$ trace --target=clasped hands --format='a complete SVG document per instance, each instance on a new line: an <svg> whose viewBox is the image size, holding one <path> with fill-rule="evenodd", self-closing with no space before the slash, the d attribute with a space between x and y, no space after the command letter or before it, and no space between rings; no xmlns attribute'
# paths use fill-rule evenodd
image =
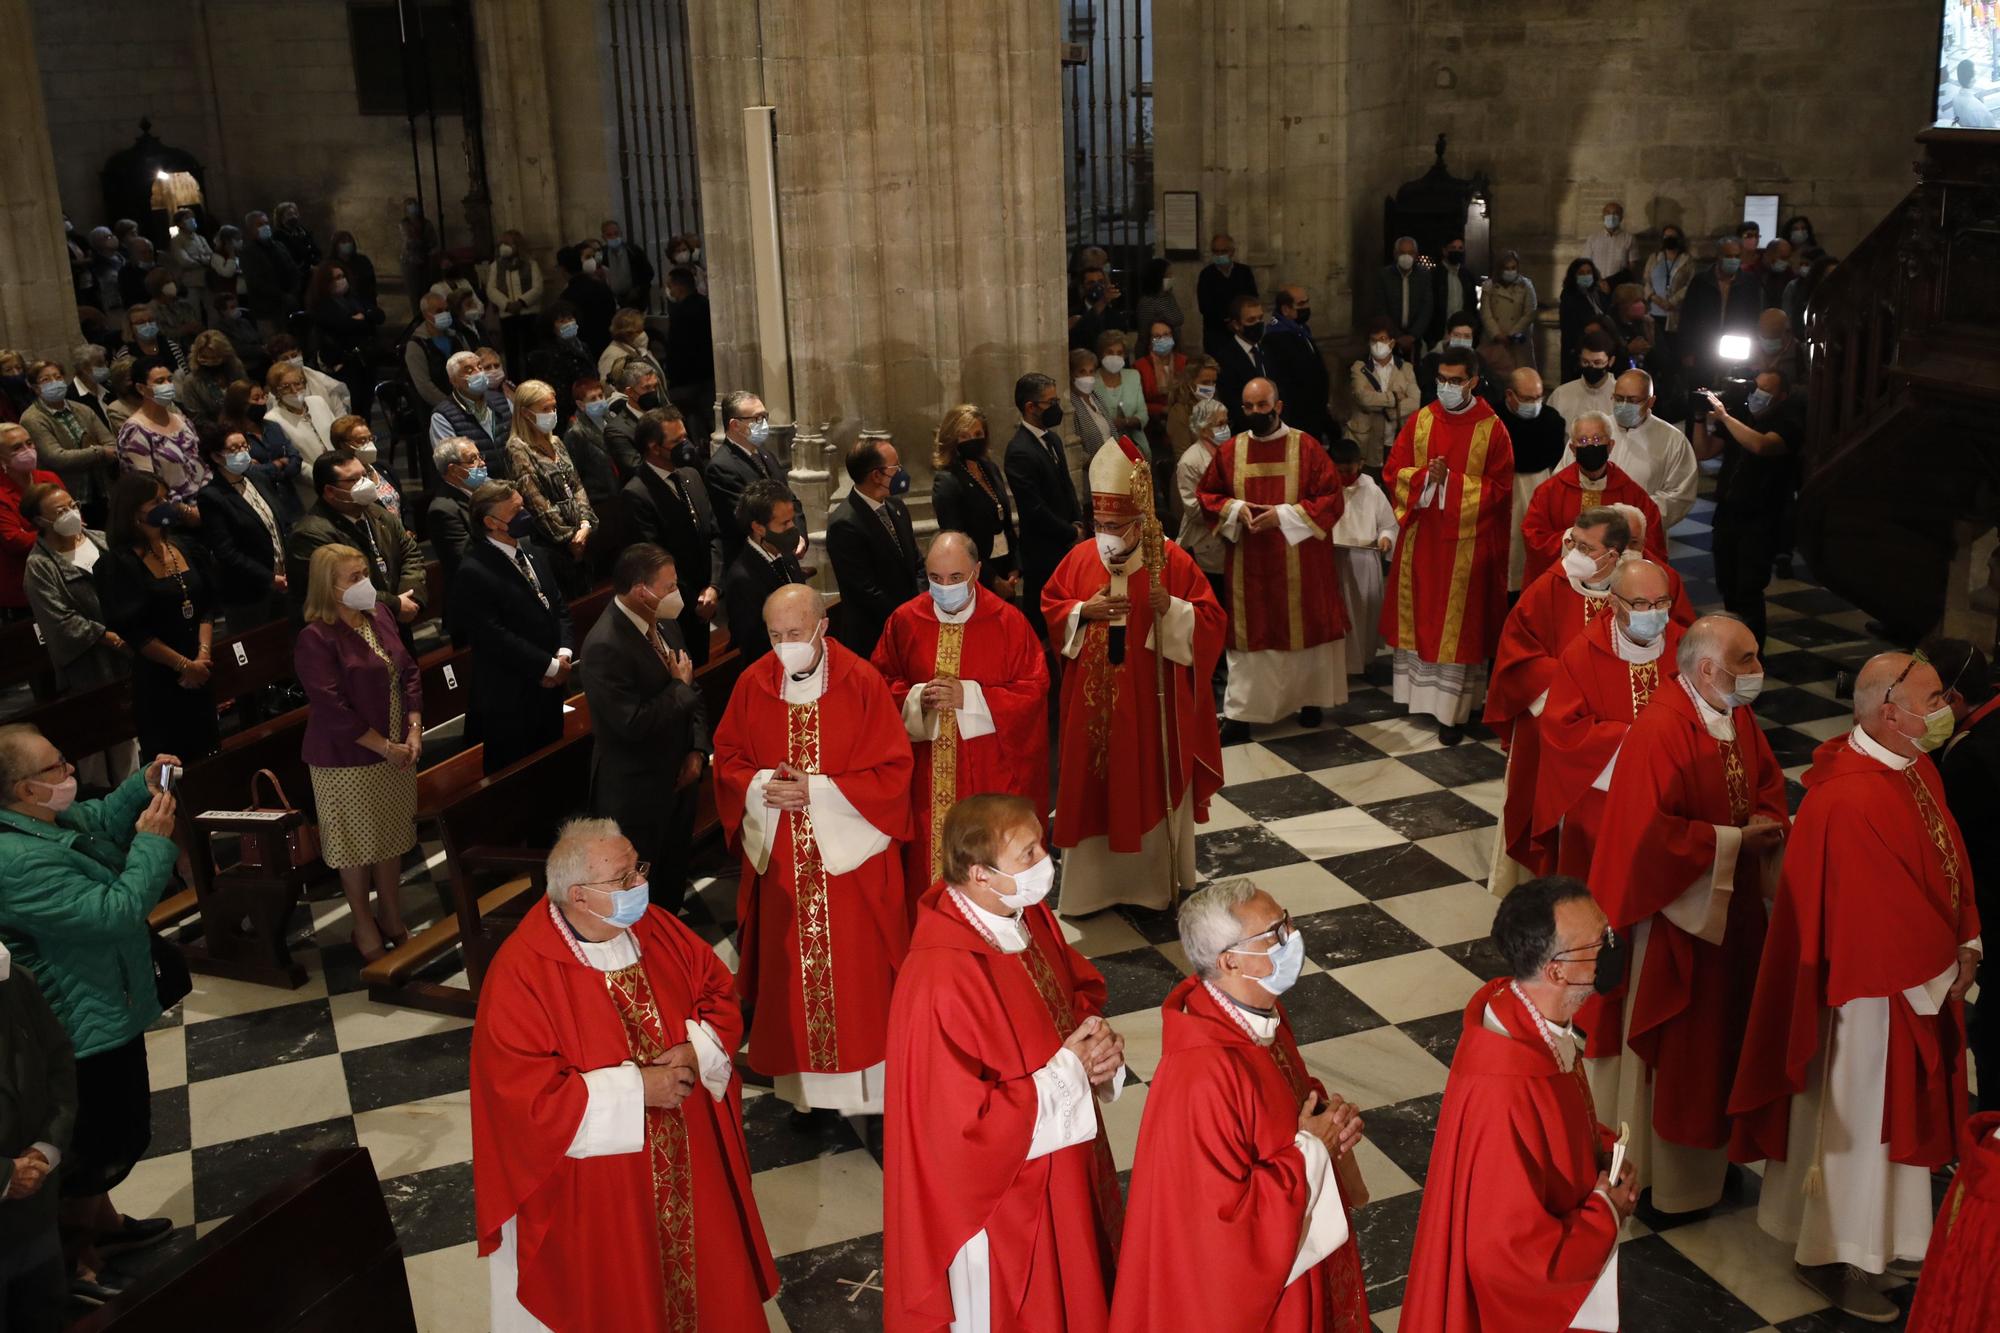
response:
<svg viewBox="0 0 2000 1333"><path fill-rule="evenodd" d="M1109 1085L1123 1064L1124 1038L1099 1016L1093 1015L1084 1019L1063 1043L1063 1048L1072 1051L1082 1063L1093 1089L1101 1091Z"/></svg>
<svg viewBox="0 0 2000 1333"><path fill-rule="evenodd" d="M38 1192L52 1168L47 1159L38 1148L30 1148L22 1155L13 1159L13 1171L3 1196L5 1200L13 1201L31 1197Z"/></svg>
<svg viewBox="0 0 2000 1333"><path fill-rule="evenodd" d="M764 803L768 809L800 811L805 809L809 802L808 775L794 768L788 763L780 763L773 772L773 777L765 784Z"/></svg>
<svg viewBox="0 0 2000 1333"><path fill-rule="evenodd" d="M1357 1107L1336 1096L1321 1097L1314 1093L1300 1113L1299 1128L1321 1142L1331 1156L1337 1158L1349 1153L1362 1137L1364 1126Z"/></svg>
<svg viewBox="0 0 2000 1333"><path fill-rule="evenodd" d="M938 677L925 684L921 691L921 705L927 711L961 710L965 704L964 682L956 678Z"/></svg>
<svg viewBox="0 0 2000 1333"><path fill-rule="evenodd" d="M1281 506L1275 505L1259 505L1245 501L1244 505L1246 514L1245 525L1250 532L1261 532L1276 529L1280 526L1279 513Z"/></svg>
<svg viewBox="0 0 2000 1333"><path fill-rule="evenodd" d="M679 1106L691 1092L699 1078L699 1063L691 1042L683 1042L669 1049L649 1064L641 1066L645 1106L671 1110Z"/></svg>

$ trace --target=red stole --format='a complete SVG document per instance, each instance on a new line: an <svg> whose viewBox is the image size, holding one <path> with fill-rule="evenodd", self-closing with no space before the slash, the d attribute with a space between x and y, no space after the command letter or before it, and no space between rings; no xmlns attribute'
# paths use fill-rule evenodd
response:
<svg viewBox="0 0 2000 1333"><path fill-rule="evenodd" d="M1385 462L1381 478L1402 531L1390 564L1381 623L1382 638L1391 647L1411 650L1428 663L1478 664L1494 655L1505 615L1508 550L1511 540L1513 458L1510 436L1490 406L1478 398L1464 412L1450 413L1434 402L1406 420ZM1429 462L1438 457L1447 462L1441 505L1422 506Z"/></svg>
<svg viewBox="0 0 2000 1333"><path fill-rule="evenodd" d="M1595 484L1582 477L1579 465L1573 461L1539 484L1523 514L1522 531L1525 556L1524 579L1531 581L1560 561L1562 539L1585 508L1629 503L1645 516L1646 530L1643 549L1648 558L1664 567L1668 564L1667 539L1659 509L1647 492L1615 464L1607 464L1606 474Z"/></svg>
<svg viewBox="0 0 2000 1333"><path fill-rule="evenodd" d="M1210 679L1221 650L1227 618L1200 568L1176 543L1166 541L1164 578L1170 595L1192 603L1196 620L1192 668L1158 657L1146 645L1154 624L1148 598L1152 576L1135 560L1126 585L1130 601L1122 664L1109 661L1109 622L1084 622L1082 646L1076 658L1065 660L1062 674L1058 785L1054 845L1071 848L1090 837L1108 835L1111 851L1138 852L1144 834L1167 817L1169 788L1175 806L1191 789L1194 818L1205 822L1209 799L1221 786L1222 764ZM1072 609L1112 581L1094 543L1083 543L1069 550L1043 588L1043 610L1054 643L1062 643ZM1159 673L1163 667L1167 691L1167 713L1163 729Z"/></svg>
<svg viewBox="0 0 2000 1333"><path fill-rule="evenodd" d="M1888 997L1890 1024L1883 1132L1892 1162L1934 1168L1952 1159L1955 1129L1967 1115L1963 1002L1948 999L1935 1016L1918 1015L1901 993L1931 980L1956 960L1956 949L1980 933L1969 863L1934 764L1925 756L1899 773L1858 750L1847 734L1823 742L1804 781L1808 791L1789 842L1730 1108L1738 1119L1731 1151L1739 1160L1788 1159L1789 1099L1804 1089L1808 1065L1822 1046L1826 1010L1860 997Z"/></svg>
<svg viewBox="0 0 2000 1333"><path fill-rule="evenodd" d="M1254 1328L1299 1333L1363 1333L1370 1328L1356 1237L1285 1286L1298 1247L1309 1191L1294 1140L1306 1098L1326 1091L1308 1075L1282 1004L1275 1039L1261 1048L1196 977L1180 983L1163 1005L1162 1058L1150 1086L1137 1150L1112 1325L1114 1330ZM1358 1198L1360 1181L1350 1158L1338 1165L1344 1204ZM1214 1280L1223 1271L1233 1276L1227 1284Z"/></svg>
<svg viewBox="0 0 2000 1333"><path fill-rule="evenodd" d="M745 858L739 889L739 993L752 1014L749 1057L752 1067L765 1074L860 1071L882 1061L890 981L907 945L908 912L893 846L844 875L827 873L814 840L810 812L769 811L773 843L766 871L759 875ZM758 772L788 761L796 770L827 775L868 823L897 841L909 838L911 754L907 736L887 690L872 667L829 638L824 694L812 704L790 705L782 697L783 664L774 653L754 663L740 676L714 738L717 811L729 841L739 846L749 784Z"/></svg>
<svg viewBox="0 0 2000 1333"><path fill-rule="evenodd" d="M503 1223L515 1220L521 1304L552 1328L660 1333L693 1328L750 1327L778 1283L752 1193L737 1080L718 1104L699 1083L673 1112L648 1108L645 1151L588 1158L568 1158L589 1095L578 1072L651 1057L681 1042L689 1019L708 1023L725 1049L734 1050L743 1030L727 970L712 949L674 918L652 910L631 930L640 947L640 964L608 975L577 960L547 909L537 909L503 945L486 976L473 1038L471 1090L478 1247L483 1256L498 1248Z"/></svg>
<svg viewBox="0 0 2000 1333"><path fill-rule="evenodd" d="M1963 1127L1959 1151L1959 1167L1937 1216L1907 1324L1908 1333L1989 1333L2000 1326L2000 1144L1994 1143L1993 1132L2000 1127L2000 1111L1974 1115Z"/></svg>
<svg viewBox="0 0 2000 1333"><path fill-rule="evenodd" d="M1505 979L1483 985L1464 1010L1462 1036L1450 1071L1429 1167L1399 1325L1403 1333L1500 1333L1568 1327L1603 1270L1616 1243L1617 1219L1609 1204L1590 1202L1611 1135L1597 1123L1580 1062L1564 1073ZM1508 1033L1493 1033L1482 1020L1489 1002Z"/></svg>
<svg viewBox="0 0 2000 1333"><path fill-rule="evenodd" d="M994 1329L1065 1327L1075 1333L1103 1330L1120 1225L1117 1182L1100 1116L1096 1140L1025 1162L1039 1104L1033 1079L1083 1018L1102 1012L1106 991L1102 976L1064 940L1052 912L1040 903L1023 913L1032 947L1018 956L1001 953L960 914L940 883L925 894L891 1008L885 1125L885 1329L941 1330L954 1316L946 1275L953 1258L977 1232L987 1232Z"/></svg>
<svg viewBox="0 0 2000 1333"><path fill-rule="evenodd" d="M970 739L959 735L956 712L940 712L936 740L913 742L915 836L903 847L905 888L913 914L916 901L941 872L939 841L944 817L958 800L976 793L1005 792L1030 798L1038 811L1046 808L1049 766L1046 715L1049 682L1044 651L1024 616L1001 596L979 588L971 614L960 624L943 623L928 592L912 599L891 614L871 659L900 713L910 692L939 677L978 682L994 721L994 732Z"/></svg>
<svg viewBox="0 0 2000 1333"><path fill-rule="evenodd" d="M1301 650L1343 638L1348 626L1330 534L1346 506L1337 471L1317 439L1293 428L1281 439L1259 440L1245 432L1222 444L1200 482L1197 493L1206 521L1214 527L1234 500L1259 505L1297 505L1312 530L1312 536L1294 546L1278 528L1252 533L1244 522L1235 541L1225 543L1231 603L1229 648L1238 652Z"/></svg>

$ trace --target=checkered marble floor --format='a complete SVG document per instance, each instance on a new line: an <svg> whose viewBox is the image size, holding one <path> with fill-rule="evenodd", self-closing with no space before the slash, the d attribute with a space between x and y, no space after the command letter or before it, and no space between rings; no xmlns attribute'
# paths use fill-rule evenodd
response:
<svg viewBox="0 0 2000 1333"><path fill-rule="evenodd" d="M1495 903L1483 889L1505 764L1494 740L1477 727L1459 747L1440 747L1431 721L1409 719L1386 695L1387 663L1317 730L1275 725L1224 753L1227 783L1198 842L1204 876L1250 875L1289 907L1307 942L1306 973L1286 1000L1308 1062L1325 1083L1364 1108L1368 1129L1360 1160L1374 1199L1356 1217L1376 1327L1394 1330L1434 1127L1465 999L1502 965L1485 940ZM320 1148L358 1144L371 1150L405 1249L421 1327L433 1333L486 1329L486 1275L474 1252L467 1077L470 1023L370 1003L361 989L344 906L335 895L302 906L293 938L311 980L294 993L198 977L194 993L148 1035L156 1122L151 1154L114 1197L128 1214L170 1216L176 1241L146 1258L157 1264L237 1211ZM786 1106L752 1085L744 1102L756 1195L785 1286L771 1306L771 1327L799 1330L879 1329L881 1172L862 1132L847 1121L811 1136L791 1130ZM1787 1250L1755 1227L1756 1176L1710 1218L1656 1233L1634 1220L1621 1257L1624 1327L1632 1333L1740 1333L1848 1328L1792 1276ZM1847 725L1833 680L1881 647L1866 640L1863 615L1807 581L1773 583L1767 688L1757 707L1788 776L1801 774L1816 743ZM1111 1022L1126 1035L1134 1080L1107 1116L1119 1167L1129 1167L1159 1046L1159 1004L1185 970L1169 916L1131 910L1066 924L1070 937L1108 978ZM1698 604L1714 606L1705 501L1673 533L1672 554ZM732 966L733 875L704 881L689 917ZM413 867L406 897L419 917L439 910L427 876L440 858Z"/></svg>

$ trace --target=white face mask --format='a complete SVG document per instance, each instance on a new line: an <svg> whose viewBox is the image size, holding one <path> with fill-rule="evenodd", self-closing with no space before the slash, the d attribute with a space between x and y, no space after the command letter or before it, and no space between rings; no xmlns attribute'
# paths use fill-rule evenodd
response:
<svg viewBox="0 0 2000 1333"><path fill-rule="evenodd" d="M365 464L372 466L377 460L379 451L377 444L371 442L354 447L354 451L358 459Z"/></svg>
<svg viewBox="0 0 2000 1333"><path fill-rule="evenodd" d="M54 520L51 526L54 533L65 538L75 537L83 531L84 520L80 510L73 508L65 511Z"/></svg>
<svg viewBox="0 0 2000 1333"><path fill-rule="evenodd" d="M546 434L552 432L556 424L557 414L552 411L534 414L534 425L539 432Z"/></svg>
<svg viewBox="0 0 2000 1333"><path fill-rule="evenodd" d="M1115 354L1104 357L1100 363L1103 370L1109 374L1120 374L1125 367L1125 359L1121 356Z"/></svg>
<svg viewBox="0 0 2000 1333"><path fill-rule="evenodd" d="M1577 580L1589 580L1597 575L1597 562L1573 546L1564 555L1561 562L1564 573Z"/></svg>
<svg viewBox="0 0 2000 1333"><path fill-rule="evenodd" d="M658 619L676 619L682 614L685 605L683 596L678 586L659 601L657 608Z"/></svg>
<svg viewBox="0 0 2000 1333"><path fill-rule="evenodd" d="M815 658L819 650L819 635L816 630L814 637L806 641L781 643L773 645L773 651L780 660L787 674L794 677L803 677L813 669Z"/></svg>
<svg viewBox="0 0 2000 1333"><path fill-rule="evenodd" d="M5 981L11 973L11 957L9 951L4 943L0 943L0 981Z"/></svg>
<svg viewBox="0 0 2000 1333"><path fill-rule="evenodd" d="M1010 894L998 893L999 902L1010 911L1017 912L1041 902L1052 888L1055 871L1053 859L1045 853L1041 860L1007 878L1011 878L1016 891ZM991 874L998 876L1004 874L992 867L984 867Z"/></svg>
<svg viewBox="0 0 2000 1333"><path fill-rule="evenodd" d="M1099 533L1094 536L1101 558L1108 569L1123 563L1130 556L1123 538L1115 534Z"/></svg>
<svg viewBox="0 0 2000 1333"><path fill-rule="evenodd" d="M379 497L378 488L372 479L364 477L349 488L348 497L351 503L364 506L375 503Z"/></svg>
<svg viewBox="0 0 2000 1333"><path fill-rule="evenodd" d="M1370 344L1370 351L1373 358L1378 361L1387 361L1393 351L1391 342L1377 341Z"/></svg>
<svg viewBox="0 0 2000 1333"><path fill-rule="evenodd" d="M363 579L343 589L340 600L343 606L354 611L365 613L373 610L377 603L378 593L371 581Z"/></svg>
<svg viewBox="0 0 2000 1333"><path fill-rule="evenodd" d="M1095 376L1080 376L1073 379L1073 385L1078 393L1087 395L1093 392L1097 382Z"/></svg>

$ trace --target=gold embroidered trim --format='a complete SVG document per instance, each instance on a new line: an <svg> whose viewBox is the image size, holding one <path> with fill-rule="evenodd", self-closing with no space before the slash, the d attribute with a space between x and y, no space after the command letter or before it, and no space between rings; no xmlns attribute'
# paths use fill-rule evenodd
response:
<svg viewBox="0 0 2000 1333"><path fill-rule="evenodd" d="M807 1070L814 1072L837 1072L839 1066L829 897L825 870L817 846L809 809L792 811L790 821L798 921L803 1013L807 1032ZM803 774L820 772L820 724L818 702L788 705L788 763Z"/></svg>
<svg viewBox="0 0 2000 1333"><path fill-rule="evenodd" d="M1459 644L1469 596L1469 586L1476 549L1479 515L1483 491L1482 478L1496 417L1488 416L1474 427L1465 468L1460 480L1461 495L1454 562L1444 627L1439 642L1437 662L1453 663L1459 660Z"/></svg>
<svg viewBox="0 0 2000 1333"><path fill-rule="evenodd" d="M937 734L931 745L931 784L929 858L930 874L934 882L941 874L941 828L957 797L957 767L959 734L956 711L944 708L938 715ZM934 672L936 677L958 679L960 675L964 627L960 624L940 622Z"/></svg>
<svg viewBox="0 0 2000 1333"><path fill-rule="evenodd" d="M666 1300L667 1327L677 1333L698 1333L695 1242L691 1157L683 1108L645 1108L646 1139ZM641 962L605 974L606 986L626 1034L629 1053L642 1065L653 1063L669 1049L660 1012Z"/></svg>
<svg viewBox="0 0 2000 1333"><path fill-rule="evenodd" d="M1659 685L1659 667L1656 661L1647 663L1628 663L1632 713L1635 721L1640 711L1644 708Z"/></svg>
<svg viewBox="0 0 2000 1333"><path fill-rule="evenodd" d="M1397 590L1398 614L1398 641L1392 646L1412 651L1417 649L1415 625L1414 570L1416 559L1416 533L1407 521L1399 537ZM1413 434L1412 467L1397 479L1399 520L1407 520L1410 506L1420 502L1422 491L1416 481L1428 465L1429 441L1435 415L1426 409L1418 413Z"/></svg>
<svg viewBox="0 0 2000 1333"><path fill-rule="evenodd" d="M1949 888L1951 906L1956 913L1961 897L1961 881L1959 860L1950 832L1927 785L1917 771L1917 765L1911 763L1902 770L1927 833L1940 857Z"/></svg>
<svg viewBox="0 0 2000 1333"><path fill-rule="evenodd" d="M1096 621L1086 626L1079 656L1083 677L1081 701L1085 713L1089 764L1094 777L1108 778L1108 755L1111 724L1118 674L1108 662L1108 622Z"/></svg>
<svg viewBox="0 0 2000 1333"><path fill-rule="evenodd" d="M1717 740L1724 762L1724 772L1731 813L1732 823L1740 827L1747 824L1752 808L1747 771L1735 742L1731 740Z"/></svg>

